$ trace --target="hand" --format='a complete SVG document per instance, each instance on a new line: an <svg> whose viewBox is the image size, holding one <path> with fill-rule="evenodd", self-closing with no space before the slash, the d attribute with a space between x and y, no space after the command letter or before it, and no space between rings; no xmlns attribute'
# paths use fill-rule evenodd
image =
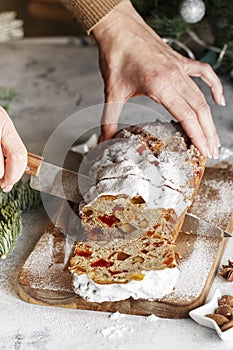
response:
<svg viewBox="0 0 233 350"><path fill-rule="evenodd" d="M26 168L27 164L27 151L14 126L10 118L4 109L0 107L0 138L1 142L0 155L0 185L4 192L9 192L12 188L15 183L20 179L24 172Z"/></svg>
<svg viewBox="0 0 233 350"><path fill-rule="evenodd" d="M179 54L167 45L163 41L143 20L128 0L124 0L94 27L93 32L99 46L100 66L105 85L105 102L121 102L122 106L129 98L141 95L147 95L157 102L163 105L182 126L194 145L199 149L204 156L218 158L220 142L212 117L210 109L203 94L194 82L189 76L199 77L210 87L213 99L219 105L225 105L225 101L221 82L208 64L189 59ZM107 104L103 114L101 142L110 138L116 133L121 110L120 106L113 111Z"/></svg>

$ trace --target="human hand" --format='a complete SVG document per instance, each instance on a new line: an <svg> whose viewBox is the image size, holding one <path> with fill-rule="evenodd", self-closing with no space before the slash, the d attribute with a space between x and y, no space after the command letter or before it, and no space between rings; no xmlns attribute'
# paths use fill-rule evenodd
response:
<svg viewBox="0 0 233 350"><path fill-rule="evenodd" d="M203 94L190 76L199 77L210 87L213 99L219 105L225 106L225 101L221 82L210 66L204 63L189 59L179 54L166 44L143 20L128 0L124 0L94 27L93 32L99 46L100 66L105 85L105 99L106 105L103 115L101 141L112 138L117 130L118 122L123 105L129 98L141 95L147 95L157 102L163 105L182 126L194 145L199 149L204 156L218 158L220 142L212 117L210 108ZM106 104L110 102L121 102L115 109L113 104Z"/></svg>
<svg viewBox="0 0 233 350"><path fill-rule="evenodd" d="M12 188L15 183L20 179L24 172L26 168L27 164L27 151L12 122L10 118L4 109L0 106L0 138L1 142L0 153L0 186L4 192L9 192Z"/></svg>

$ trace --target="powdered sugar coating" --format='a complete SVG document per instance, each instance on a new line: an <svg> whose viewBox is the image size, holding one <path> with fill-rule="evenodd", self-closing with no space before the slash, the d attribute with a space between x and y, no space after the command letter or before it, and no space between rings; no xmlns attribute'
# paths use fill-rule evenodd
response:
<svg viewBox="0 0 233 350"><path fill-rule="evenodd" d="M100 159L95 162L90 170L90 176L97 178L97 184L91 187L84 196L84 201L90 207L98 197L105 195L112 195L125 194L132 198L133 197L139 195L145 200L146 206L150 209L162 208L169 209L174 209L178 217L191 204L190 200L194 192L194 183L191 182L194 178L195 166L190 160L200 155L198 151L192 146L188 149L180 132L168 123L161 124L156 122L139 125L143 133L148 132L156 139L152 141L155 143L161 134L164 144L163 148L157 154L151 150L146 142L140 134L134 134L129 130L122 131L123 138L119 138L112 140L102 153Z"/></svg>
<svg viewBox="0 0 233 350"><path fill-rule="evenodd" d="M85 202L89 204L93 202L100 196L112 194L110 195L117 195L124 194L132 197L143 194L142 196L144 200L149 202L150 194L150 190L149 181L141 177L132 175L128 175L127 177L121 177L117 178L105 179L99 181L96 186L92 186L89 190L84 196Z"/></svg>
<svg viewBox="0 0 233 350"><path fill-rule="evenodd" d="M74 291L81 296L87 300L93 302L116 301L123 300L127 299L131 297L135 299L144 298L142 299L152 300L160 298L169 293L171 293L176 283L177 279L179 275L179 270L176 268L168 268L163 270L151 271L141 271L146 276L140 281L131 281L127 283L123 284L109 284L101 285L94 282L85 274L81 275L74 274L73 279Z"/></svg>

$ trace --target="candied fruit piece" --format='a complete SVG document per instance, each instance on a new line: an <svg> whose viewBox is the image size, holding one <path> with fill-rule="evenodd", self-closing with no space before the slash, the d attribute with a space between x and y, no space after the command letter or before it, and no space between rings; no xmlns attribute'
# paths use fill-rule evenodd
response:
<svg viewBox="0 0 233 350"><path fill-rule="evenodd" d="M91 267L102 267L107 268L111 266L111 263L108 261L102 258L100 259L99 259L95 261L90 264Z"/></svg>
<svg viewBox="0 0 233 350"><path fill-rule="evenodd" d="M115 224L119 223L120 221L115 215L111 215L103 214L105 215L98 216L98 220L102 222L108 226L111 227Z"/></svg>

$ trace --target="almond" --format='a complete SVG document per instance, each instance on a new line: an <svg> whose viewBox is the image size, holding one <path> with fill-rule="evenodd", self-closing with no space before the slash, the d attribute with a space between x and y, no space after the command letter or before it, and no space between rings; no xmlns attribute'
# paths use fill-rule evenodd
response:
<svg viewBox="0 0 233 350"><path fill-rule="evenodd" d="M126 224L122 224L121 226L118 226L118 229L122 232L126 234L130 234L135 231L137 230L135 226L134 226L129 223L124 223Z"/></svg>
<svg viewBox="0 0 233 350"><path fill-rule="evenodd" d="M233 327L233 320L231 320L229 321L222 326L221 329L223 331L225 331Z"/></svg>
<svg viewBox="0 0 233 350"><path fill-rule="evenodd" d="M209 314L205 315L205 316L214 320L220 327L224 325L224 324L229 322L228 318L225 317L225 316L218 314L217 314L211 313L213 314Z"/></svg>
<svg viewBox="0 0 233 350"><path fill-rule="evenodd" d="M227 295L223 295L219 301L219 306L224 305L228 305L232 307L233 307L233 296Z"/></svg>
<svg viewBox="0 0 233 350"><path fill-rule="evenodd" d="M142 221L138 223L138 227L142 228L146 228L148 225L148 224L147 220L142 220Z"/></svg>
<svg viewBox="0 0 233 350"><path fill-rule="evenodd" d="M144 258L141 256L135 256L132 258L132 262L139 263L143 263L144 262Z"/></svg>
<svg viewBox="0 0 233 350"><path fill-rule="evenodd" d="M224 316L228 318L229 319L231 319L232 315L232 310L230 306L226 305L225 306L223 305L224 306L219 306L215 311L216 314L219 314Z"/></svg>

